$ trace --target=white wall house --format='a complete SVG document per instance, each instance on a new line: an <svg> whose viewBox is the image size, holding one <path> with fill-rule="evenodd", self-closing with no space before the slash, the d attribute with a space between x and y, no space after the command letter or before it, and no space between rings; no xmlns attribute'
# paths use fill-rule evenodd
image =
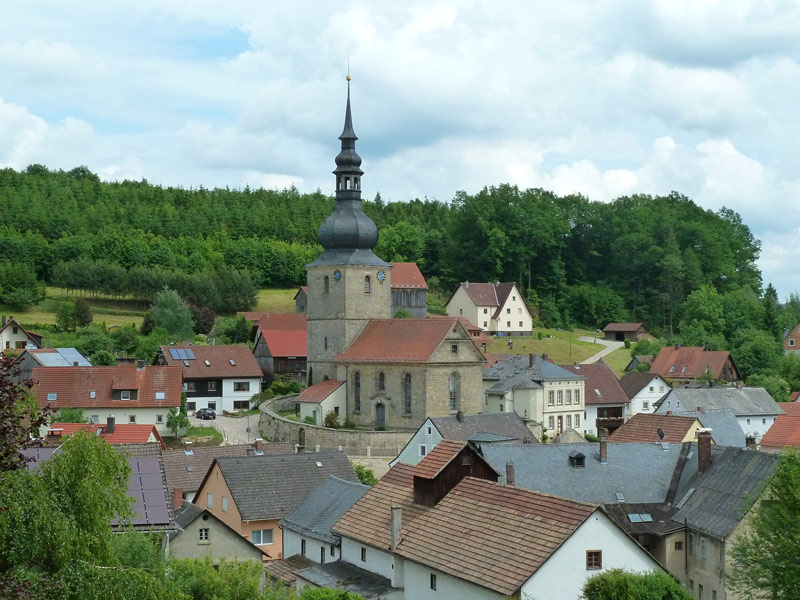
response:
<svg viewBox="0 0 800 600"><path fill-rule="evenodd" d="M3 314L0 323L0 354L4 354L6 350L15 350L18 352L28 348L40 348L43 336L26 330L12 317L7 317Z"/></svg>
<svg viewBox="0 0 800 600"><path fill-rule="evenodd" d="M301 422L310 417L316 425L320 426L324 425L325 415L332 411L339 416L340 425L346 419L346 382L330 379L311 386L303 390L295 400L300 408L299 417Z"/></svg>
<svg viewBox="0 0 800 600"><path fill-rule="evenodd" d="M652 375L652 379L630 398L630 416L641 413L646 413L650 414L655 412L655 404L672 388L660 375Z"/></svg>
<svg viewBox="0 0 800 600"><path fill-rule="evenodd" d="M406 464L415 465L431 451L444 437L434 425L431 419L427 418L407 444L390 464L392 467L396 462L401 462Z"/></svg>
<svg viewBox="0 0 800 600"><path fill-rule="evenodd" d="M533 320L522 295L514 283L477 283L463 282L449 300L446 307L449 316L462 317L466 318L474 325L489 333L530 335L533 325Z"/></svg>

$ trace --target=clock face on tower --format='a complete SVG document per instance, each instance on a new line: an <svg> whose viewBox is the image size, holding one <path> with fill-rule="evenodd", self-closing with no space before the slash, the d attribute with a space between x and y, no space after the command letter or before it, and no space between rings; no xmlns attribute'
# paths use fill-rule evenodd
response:
<svg viewBox="0 0 800 600"><path fill-rule="evenodd" d="M378 279L380 283L383 283L386 277L386 273L383 271L378 271L377 276Z"/></svg>
<svg viewBox="0 0 800 600"><path fill-rule="evenodd" d="M335 270L333 275L334 279L338 281L341 277L341 273L339 270Z"/></svg>

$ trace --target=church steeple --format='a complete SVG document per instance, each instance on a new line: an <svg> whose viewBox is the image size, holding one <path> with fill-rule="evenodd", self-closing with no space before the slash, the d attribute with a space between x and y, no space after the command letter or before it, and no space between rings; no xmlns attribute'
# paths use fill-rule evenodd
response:
<svg viewBox="0 0 800 600"><path fill-rule="evenodd" d="M336 168L333 172L336 177L336 204L333 212L320 226L318 232L318 240L325 250L310 266L339 264L389 266L371 252L378 240L378 233L376 225L363 211L361 199L361 179L363 172L360 167L362 161L355 148L357 137L353 128L350 95L350 76L347 75L347 99L344 126L340 137L341 149L335 160Z"/></svg>

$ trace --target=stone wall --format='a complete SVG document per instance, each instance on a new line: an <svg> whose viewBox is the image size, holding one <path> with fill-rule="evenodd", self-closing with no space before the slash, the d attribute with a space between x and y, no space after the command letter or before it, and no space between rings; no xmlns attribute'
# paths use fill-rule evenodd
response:
<svg viewBox="0 0 800 600"><path fill-rule="evenodd" d="M276 411L294 409L296 395L290 395L263 402L260 407L259 431L264 440L286 442L293 445L299 445L311 450L318 446L325 449L336 449L340 447L349 454L367 454L367 448L376 455L385 456L395 456L410 440L416 430L398 431L371 431L335 429L311 425L286 419L278 415Z"/></svg>

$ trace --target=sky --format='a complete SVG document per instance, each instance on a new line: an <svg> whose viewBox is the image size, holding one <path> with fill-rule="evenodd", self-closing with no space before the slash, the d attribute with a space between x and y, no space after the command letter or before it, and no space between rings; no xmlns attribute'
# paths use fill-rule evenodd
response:
<svg viewBox="0 0 800 600"><path fill-rule="evenodd" d="M773 282L782 300L800 288L800 6L794 0L638 0L326 2L171 0L104 1L4 0L0 24L0 166L20 170L35 162L56 170L85 165L105 180L145 179L154 184L189 187L296 187L302 192L333 192L333 171L342 126L349 59L354 126L365 173L362 186L367 199L379 191L385 202L424 198L450 201L459 189L472 194L485 186L507 183L582 195L602 203L633 193L664 194L676 190L712 212L724 206L736 210L762 244L760 263L765 285Z"/></svg>

